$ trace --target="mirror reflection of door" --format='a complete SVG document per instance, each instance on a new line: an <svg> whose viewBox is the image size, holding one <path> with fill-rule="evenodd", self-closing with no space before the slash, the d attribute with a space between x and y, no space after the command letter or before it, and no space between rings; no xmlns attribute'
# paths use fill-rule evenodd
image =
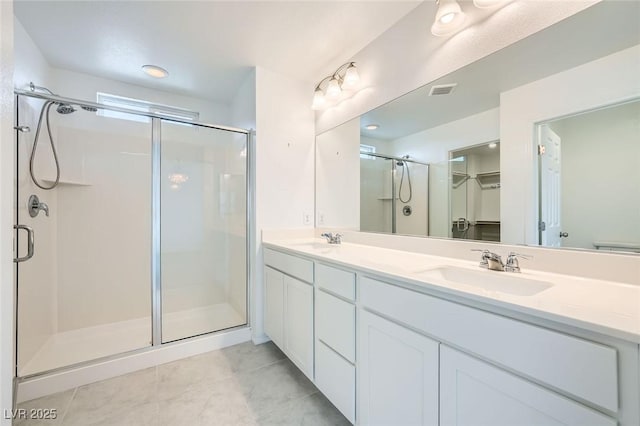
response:
<svg viewBox="0 0 640 426"><path fill-rule="evenodd" d="M539 132L539 148L538 148L540 172L540 215L539 228L541 245L552 247L562 247L561 238L564 234L561 227L561 192L562 192L560 175L561 169L560 156L561 138L547 125L541 125Z"/></svg>
<svg viewBox="0 0 640 426"><path fill-rule="evenodd" d="M453 238L489 241L500 241L500 145L498 141L486 143L449 152L449 189L451 226L449 236Z"/></svg>
<svg viewBox="0 0 640 426"><path fill-rule="evenodd" d="M539 157L540 223L540 245L553 247L566 247L627 252L640 252L640 158L640 99L629 101L539 124L537 129L541 153Z"/></svg>

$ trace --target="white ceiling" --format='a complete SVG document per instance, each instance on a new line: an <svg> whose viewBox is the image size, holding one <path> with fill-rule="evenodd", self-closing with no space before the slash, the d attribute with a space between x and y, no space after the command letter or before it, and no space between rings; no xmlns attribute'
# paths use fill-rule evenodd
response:
<svg viewBox="0 0 640 426"><path fill-rule="evenodd" d="M381 126L376 131L360 130L363 135L377 139L392 140L443 124L499 106L500 93L635 45L640 44L640 1L606 1L597 4L548 28L395 100L363 115L361 121L362 126L374 123ZM428 97L431 85L458 83L452 95Z"/></svg>
<svg viewBox="0 0 640 426"><path fill-rule="evenodd" d="M14 13L52 66L168 91L224 102L229 102L252 67L259 66L313 83L345 62L419 4L419 0L359 1L141 1L36 1L16 0ZM141 72L142 64L155 64L165 68L171 73L167 79L153 80Z"/></svg>

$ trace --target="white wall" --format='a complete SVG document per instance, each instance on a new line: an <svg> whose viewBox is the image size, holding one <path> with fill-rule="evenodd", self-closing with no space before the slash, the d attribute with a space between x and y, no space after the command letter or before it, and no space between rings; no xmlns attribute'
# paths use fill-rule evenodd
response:
<svg viewBox="0 0 640 426"><path fill-rule="evenodd" d="M633 98L640 96L640 60L640 45L638 45L574 68L528 84L501 94L500 101L501 176L502 180L501 195L501 238L504 243L532 244L536 246L538 242L537 221L537 157L535 153L534 132L535 123L549 120Z"/></svg>
<svg viewBox="0 0 640 426"><path fill-rule="evenodd" d="M624 242L640 244L640 226L632 225L640 222L640 101L629 103L565 119L552 123L553 130L561 137L561 213L562 231L568 232L569 236L561 240L562 246L592 249L594 241Z"/></svg>
<svg viewBox="0 0 640 426"><path fill-rule="evenodd" d="M3 0L0 4L0 201L0 268L0 410L11 409L13 404L14 350L14 298L12 230L14 211L14 187L14 149L13 138L14 108L13 81L14 67L13 44L13 2ZM0 415L0 426L10 426L11 420Z"/></svg>
<svg viewBox="0 0 640 426"><path fill-rule="evenodd" d="M526 37L586 8L598 1L538 1L516 0L497 11L487 19L450 37L434 37L428 29L433 19L433 2L425 2L410 13L354 56L352 60L357 62L363 89L350 99L332 108L316 113L316 134L322 133L400 96ZM306 102L311 103L312 90L310 86Z"/></svg>
<svg viewBox="0 0 640 426"><path fill-rule="evenodd" d="M258 237L264 229L291 228L313 228L314 194L314 119L313 112L309 107L309 86L304 82L297 81L283 75L258 67L256 71L256 186L256 229ZM254 341L265 341L263 322L263 279L261 242L256 243L255 284L252 294L253 314L252 332ZM312 220L310 224L303 224L303 214L309 214Z"/></svg>
<svg viewBox="0 0 640 426"><path fill-rule="evenodd" d="M316 208L317 226L322 227L329 227L355 229L359 229L360 221L360 119L358 118L320 135L316 137Z"/></svg>

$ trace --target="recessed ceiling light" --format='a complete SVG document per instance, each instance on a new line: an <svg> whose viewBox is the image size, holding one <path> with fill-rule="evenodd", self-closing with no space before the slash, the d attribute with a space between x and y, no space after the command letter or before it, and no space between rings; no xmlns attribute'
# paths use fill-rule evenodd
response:
<svg viewBox="0 0 640 426"><path fill-rule="evenodd" d="M370 130L375 130L379 128L379 125L375 124L370 124L365 126L365 129Z"/></svg>
<svg viewBox="0 0 640 426"><path fill-rule="evenodd" d="M494 143L489 143L488 146L489 148L493 149L497 147L497 143L493 142Z"/></svg>
<svg viewBox="0 0 640 426"><path fill-rule="evenodd" d="M143 65L142 68L143 71L150 76L156 78L164 78L168 76L169 75L168 71L161 67L154 65Z"/></svg>

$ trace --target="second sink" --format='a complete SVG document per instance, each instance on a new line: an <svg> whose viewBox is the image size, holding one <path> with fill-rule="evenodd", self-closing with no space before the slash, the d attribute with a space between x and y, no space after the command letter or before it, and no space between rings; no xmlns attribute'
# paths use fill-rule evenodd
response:
<svg viewBox="0 0 640 426"><path fill-rule="evenodd" d="M450 266L443 266L416 272L415 275L419 276L426 279L430 277L454 283L480 288L489 291L493 291L520 296L532 296L552 287L551 283L535 279L523 278L517 274L484 270L473 270Z"/></svg>

